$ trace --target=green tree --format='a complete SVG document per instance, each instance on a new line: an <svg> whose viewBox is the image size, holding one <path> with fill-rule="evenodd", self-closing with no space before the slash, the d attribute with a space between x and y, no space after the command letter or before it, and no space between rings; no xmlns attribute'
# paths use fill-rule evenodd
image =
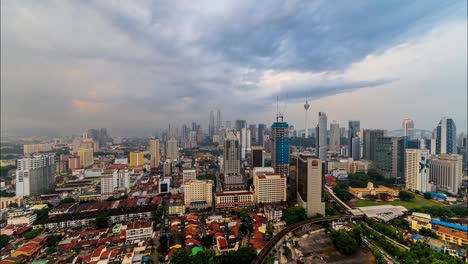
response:
<svg viewBox="0 0 468 264"><path fill-rule="evenodd" d="M176 251L175 251L171 258L169 262L171 264L182 264L191 263L190 260L190 256L186 249L180 249Z"/></svg>
<svg viewBox="0 0 468 264"><path fill-rule="evenodd" d="M46 247L53 247L55 246L62 240L63 236L61 235L51 235L47 237L47 239L46 244L45 242Z"/></svg>
<svg viewBox="0 0 468 264"><path fill-rule="evenodd" d="M341 200L345 202L349 201L352 197L352 195L348 192L347 187L346 185L337 184L333 189L334 194Z"/></svg>
<svg viewBox="0 0 468 264"><path fill-rule="evenodd" d="M273 233L274 229L272 224L270 223L268 223L266 227L266 240L268 241L273 237Z"/></svg>
<svg viewBox="0 0 468 264"><path fill-rule="evenodd" d="M103 228L108 227L109 212L103 212L97 216L95 220L95 224L97 228Z"/></svg>
<svg viewBox="0 0 468 264"><path fill-rule="evenodd" d="M159 242L160 244L158 248L158 252L162 254L165 254L169 248L168 247L168 238L164 235L159 238Z"/></svg>
<svg viewBox="0 0 468 264"><path fill-rule="evenodd" d="M0 248L3 248L8 245L8 243L11 239L11 237L7 235L2 235L4 234L0 235Z"/></svg>
<svg viewBox="0 0 468 264"><path fill-rule="evenodd" d="M29 240L36 237L37 236L43 233L43 229L41 228L37 228L39 229L34 229L26 233L25 232L24 238L27 240Z"/></svg>
<svg viewBox="0 0 468 264"><path fill-rule="evenodd" d="M300 206L294 206L296 207L291 207L287 208L283 216L284 220L286 221L287 225L289 225L303 221L307 218L307 216L304 208Z"/></svg>
<svg viewBox="0 0 468 264"><path fill-rule="evenodd" d="M45 251L45 253L49 255L55 252L57 252L57 248L54 246L50 247L48 247Z"/></svg>
<svg viewBox="0 0 468 264"><path fill-rule="evenodd" d="M358 172L357 173L351 174L348 175L349 185L354 188L362 188L367 187L367 185L370 180L369 176L366 173Z"/></svg>
<svg viewBox="0 0 468 264"><path fill-rule="evenodd" d="M211 235L206 235L202 237L201 240L202 243L205 248L210 248L213 244L213 236Z"/></svg>
<svg viewBox="0 0 468 264"><path fill-rule="evenodd" d="M333 242L338 250L342 253L346 255L351 255L355 253L357 251L358 247L358 243L353 236L346 231L342 230L338 231L332 231L331 235Z"/></svg>
<svg viewBox="0 0 468 264"><path fill-rule="evenodd" d="M438 238L438 235L430 229L426 228L422 228L419 230L419 234L423 236L426 236L434 238Z"/></svg>
<svg viewBox="0 0 468 264"><path fill-rule="evenodd" d="M398 197L399 195L400 200L403 201L409 201L414 200L415 196L415 195L409 192L405 191L400 191Z"/></svg>
<svg viewBox="0 0 468 264"><path fill-rule="evenodd" d="M18 208L18 204L15 202L12 203L7 206L10 208Z"/></svg>
<svg viewBox="0 0 468 264"><path fill-rule="evenodd" d="M426 192L425 194L424 192L424 198L428 200L432 199L432 195L430 193Z"/></svg>

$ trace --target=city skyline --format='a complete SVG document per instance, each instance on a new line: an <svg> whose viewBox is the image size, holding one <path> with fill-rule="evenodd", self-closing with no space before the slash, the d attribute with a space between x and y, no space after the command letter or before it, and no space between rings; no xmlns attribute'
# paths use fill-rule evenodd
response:
<svg viewBox="0 0 468 264"><path fill-rule="evenodd" d="M224 121L249 118L248 122L272 124L275 116L276 96L280 97L280 107L285 109L285 120L300 130L304 125L304 99L310 102L309 128L318 124L315 113L324 112L344 128L349 120L360 120L362 128L398 129L405 117L413 118L417 128L432 130L443 115L454 119L459 131L466 131L467 124L466 5L461 1L434 1L406 3L404 15L399 8L404 2L381 3L368 1L331 7L325 2L291 2L269 5L252 2L225 2L221 3L148 5L141 3L114 4L105 2L84 4L79 2L2 2L1 72L2 100L1 122L2 132L48 132L75 133L86 127L106 127L118 134L146 133L157 128L164 128L170 122L179 127L195 120L205 126L207 113L213 109L221 109ZM355 18L366 15L373 21L372 26ZM253 18L247 16L252 12L262 14ZM92 31L82 21L93 24ZM253 26L259 29L254 32L249 31ZM319 10L331 10L325 14Z"/></svg>

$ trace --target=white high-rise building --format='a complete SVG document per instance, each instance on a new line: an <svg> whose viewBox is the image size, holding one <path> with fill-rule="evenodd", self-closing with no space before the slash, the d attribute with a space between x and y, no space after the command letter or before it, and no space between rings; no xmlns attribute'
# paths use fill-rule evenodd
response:
<svg viewBox="0 0 468 264"><path fill-rule="evenodd" d="M49 193L55 190L55 160L54 155L38 155L40 154L17 160L16 181L16 196L20 197L25 196L40 195Z"/></svg>
<svg viewBox="0 0 468 264"><path fill-rule="evenodd" d="M247 128L242 128L241 131L241 139L240 137L241 143L241 159L244 160L245 158L247 147Z"/></svg>
<svg viewBox="0 0 468 264"><path fill-rule="evenodd" d="M330 135L329 150L335 152L339 152L340 150L340 129L339 125L335 120L334 122L330 124Z"/></svg>
<svg viewBox="0 0 468 264"><path fill-rule="evenodd" d="M327 140L328 136L327 129L327 117L325 113L323 112L319 112L319 119L317 129L317 142L316 153L318 156L320 160L325 161L327 160L328 149Z"/></svg>
<svg viewBox="0 0 468 264"><path fill-rule="evenodd" d="M254 194L255 198L255 202L258 204L260 203L264 204L285 202L287 201L286 184L286 174L278 174L276 173L268 174L254 175L254 186L255 190Z"/></svg>
<svg viewBox="0 0 468 264"><path fill-rule="evenodd" d="M239 174L240 170L241 152L238 138L231 132L230 131L224 143L224 159L223 163L224 167L224 174Z"/></svg>
<svg viewBox="0 0 468 264"><path fill-rule="evenodd" d="M438 190L448 192L456 195L461 187L463 178L463 164L462 155L454 154L441 154L437 156L432 155L430 161L429 179L430 183L436 186Z"/></svg>
<svg viewBox="0 0 468 264"><path fill-rule="evenodd" d="M406 188L413 191L426 192L431 191L429 180L429 151L420 149L406 149L405 168L405 172Z"/></svg>
<svg viewBox="0 0 468 264"><path fill-rule="evenodd" d="M411 138L409 139L414 139L414 124L413 120L409 118L405 118L403 121L402 127L403 131L403 136L408 136Z"/></svg>
<svg viewBox="0 0 468 264"><path fill-rule="evenodd" d="M248 127L246 133L246 151L249 152L251 151L251 131Z"/></svg>
<svg viewBox="0 0 468 264"><path fill-rule="evenodd" d="M174 160L179 158L178 153L178 140L173 137L171 137L167 142L166 155L167 159L169 159Z"/></svg>
<svg viewBox="0 0 468 264"><path fill-rule="evenodd" d="M102 173L100 178L101 182L101 194L112 194L116 188L125 188L127 192L129 191L130 187L130 181L129 176L131 172L127 169L111 169L107 170L104 170Z"/></svg>

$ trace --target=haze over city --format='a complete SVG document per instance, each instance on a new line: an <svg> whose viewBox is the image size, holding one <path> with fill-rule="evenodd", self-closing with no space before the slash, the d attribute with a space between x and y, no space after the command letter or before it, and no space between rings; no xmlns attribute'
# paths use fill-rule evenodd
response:
<svg viewBox="0 0 468 264"><path fill-rule="evenodd" d="M318 111L326 112L330 121L337 120L344 128L349 120L360 120L363 128L399 129L404 118L412 117L416 128L432 130L444 115L456 121L458 133L467 130L467 10L466 1L344 1L338 4L327 1L204 1L200 2L156 1L1 1L1 129L6 132L21 133L81 133L85 127L105 127L115 134L151 134L155 129L197 121L206 127L210 109L222 109L223 120L247 119L248 123L273 123L276 113L276 98L279 97L280 108L285 110L285 120L299 129L304 129L304 101L308 98L310 105L308 124L316 126Z"/></svg>

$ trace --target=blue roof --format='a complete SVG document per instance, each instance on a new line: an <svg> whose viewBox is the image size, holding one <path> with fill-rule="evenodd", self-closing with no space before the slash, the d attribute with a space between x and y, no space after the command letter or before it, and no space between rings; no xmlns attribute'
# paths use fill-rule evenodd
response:
<svg viewBox="0 0 468 264"><path fill-rule="evenodd" d="M468 232L468 226L465 226L457 224L447 222L434 219L431 220L432 224L435 224L448 227L459 230L463 231Z"/></svg>
<svg viewBox="0 0 468 264"><path fill-rule="evenodd" d="M428 193L432 196L440 199L444 199L444 200L448 198L444 195L436 192L430 192Z"/></svg>

